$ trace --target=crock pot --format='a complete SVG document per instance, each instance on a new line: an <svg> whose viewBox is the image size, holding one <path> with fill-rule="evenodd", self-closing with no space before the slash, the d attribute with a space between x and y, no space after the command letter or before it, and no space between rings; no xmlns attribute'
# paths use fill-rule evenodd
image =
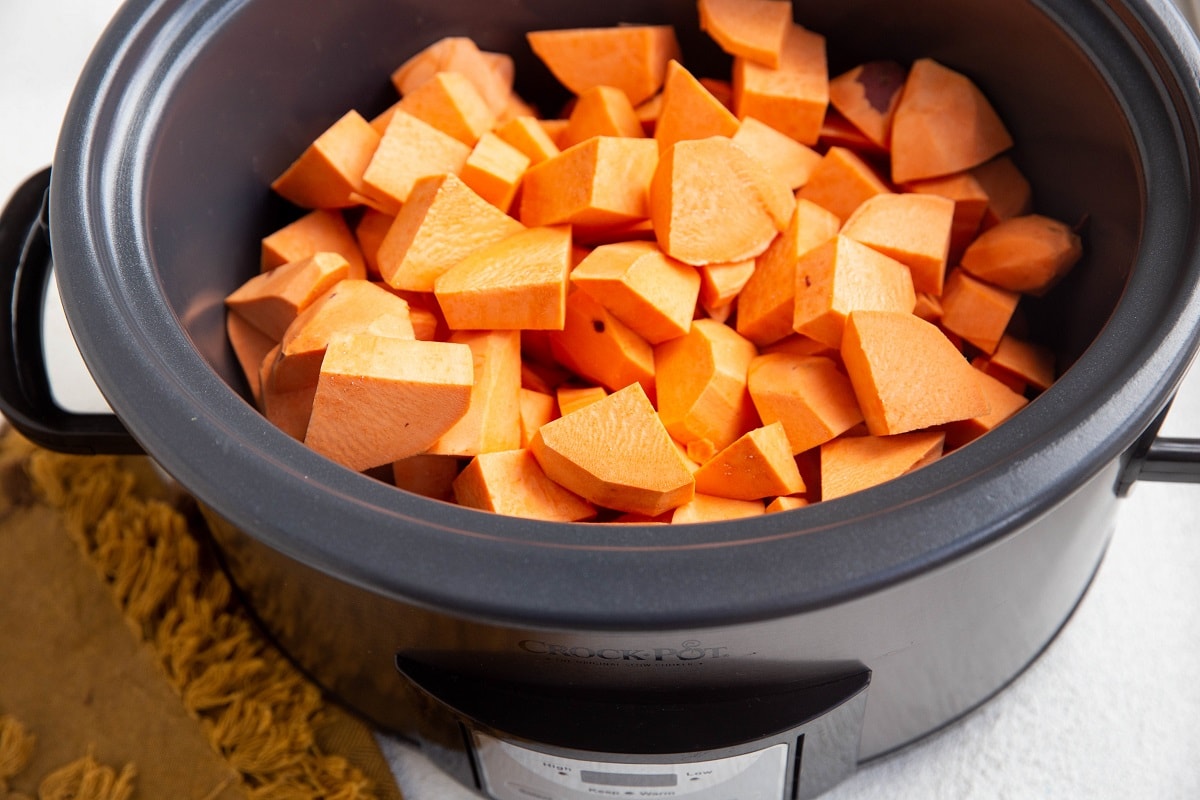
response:
<svg viewBox="0 0 1200 800"><path fill-rule="evenodd" d="M1085 220L1086 258L1056 291L1024 308L1036 338L1051 344L1065 370L1056 384L998 430L917 472L857 495L748 521L671 527L551 524L489 515L408 494L321 458L270 425L253 408L224 334L224 296L257 270L259 238L297 215L266 188L307 142L350 107L377 113L394 99L385 76L407 56L443 35L472 35L484 48L515 53L521 93L553 112L564 97L521 41L525 29L674 21L689 65L721 75L728 62L695 28L693 2L416 2L412 0L133 0L115 17L86 66L67 113L53 166L17 191L0 220L0 264L13 301L4 307L0 402L13 425L46 447L81 452L145 451L200 502L228 570L267 632L319 683L377 724L418 740L452 775L496 798L621 796L775 798L816 796L864 763L913 742L982 704L1035 659L1069 617L1105 552L1119 498L1137 479L1198 480L1198 443L1157 437L1158 423L1195 352L1200 324L1195 178L1200 157L1200 55L1191 31L1168 2L1067 1L796 4L798 21L830 37L831 71L871 58L934 57L976 78L1015 133L1017 161L1033 181L1038 210L1065 220ZM42 364L39 311L51 263L79 351L116 416L71 414L54 407Z"/></svg>

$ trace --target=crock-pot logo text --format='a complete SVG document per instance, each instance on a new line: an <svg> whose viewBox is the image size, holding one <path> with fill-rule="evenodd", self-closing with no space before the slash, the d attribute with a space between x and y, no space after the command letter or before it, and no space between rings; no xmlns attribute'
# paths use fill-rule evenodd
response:
<svg viewBox="0 0 1200 800"><path fill-rule="evenodd" d="M593 647L578 645L566 645L531 639L518 641L518 647L525 652L537 655L592 662L687 663L729 657L729 648L724 646L706 646L698 640L686 640L676 647L632 648L604 647Z"/></svg>

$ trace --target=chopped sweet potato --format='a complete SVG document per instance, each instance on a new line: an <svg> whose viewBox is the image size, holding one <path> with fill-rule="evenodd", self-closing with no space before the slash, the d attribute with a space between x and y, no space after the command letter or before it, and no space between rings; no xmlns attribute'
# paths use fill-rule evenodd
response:
<svg viewBox="0 0 1200 800"><path fill-rule="evenodd" d="M565 415L606 397L608 393L602 386L583 386L563 384L557 387L555 396L560 415Z"/></svg>
<svg viewBox="0 0 1200 800"><path fill-rule="evenodd" d="M695 481L646 395L635 382L600 400L544 425L534 437L530 449L546 474L557 483L594 504L606 508L655 516L688 502L694 495Z"/></svg>
<svg viewBox="0 0 1200 800"><path fill-rule="evenodd" d="M822 500L830 500L877 485L905 474L939 457L943 451L944 433L920 431L887 436L863 436L839 438L822 446L820 451Z"/></svg>
<svg viewBox="0 0 1200 800"><path fill-rule="evenodd" d="M614 27L535 31L527 34L527 39L533 51L563 85L577 95L596 85L612 86L624 92L635 107L657 93L663 84L668 62L681 56L673 27L661 25L623 25Z"/></svg>
<svg viewBox="0 0 1200 800"><path fill-rule="evenodd" d="M1008 387L1005 383L984 372L980 372L977 376L981 389L990 407L989 412L981 416L949 423L945 427L945 450L952 450L962 446L978 438L1008 419L1027 404L1028 400L1021 394Z"/></svg>
<svg viewBox="0 0 1200 800"><path fill-rule="evenodd" d="M940 323L943 328L956 334L988 354L995 350L1009 325L1021 297L1018 293L992 286L973 277L960 268L956 268L949 274L941 301L942 313Z"/></svg>
<svg viewBox="0 0 1200 800"><path fill-rule="evenodd" d="M823 157L814 149L798 142L768 125L752 117L747 117L741 120L736 131L732 136L732 140L760 162L774 172L793 190L799 189L807 182Z"/></svg>
<svg viewBox="0 0 1200 800"><path fill-rule="evenodd" d="M439 73L454 72L462 74L471 81L494 114L501 114L508 108L512 93L513 70L510 57L504 54L494 54L481 51L472 39L459 36L450 36L438 40L412 56L393 71L391 81L402 97L414 92Z"/></svg>
<svg viewBox="0 0 1200 800"><path fill-rule="evenodd" d="M483 198L503 212L508 213L517 194L524 173L530 164L529 158L491 132L485 132L480 138L464 164L459 176L463 182Z"/></svg>
<svg viewBox="0 0 1200 800"><path fill-rule="evenodd" d="M689 139L703 139L711 136L732 137L739 128L739 121L728 108L705 87L702 83L677 61L671 61L668 65L662 95L662 105L656 121L654 137L662 154L678 141Z"/></svg>
<svg viewBox="0 0 1200 800"><path fill-rule="evenodd" d="M609 86L594 86L586 90L577 97L560 140L564 148L584 141L594 136L606 136L640 138L645 136L644 130L627 95L619 89Z"/></svg>
<svg viewBox="0 0 1200 800"><path fill-rule="evenodd" d="M696 265L744 260L762 254L792 217L795 202L788 187L727 137L715 136L704 139L679 141L661 155L650 186L650 215L658 243L667 254L685 263Z"/></svg>
<svg viewBox="0 0 1200 800"><path fill-rule="evenodd" d="M342 213L335 209L317 208L262 239L261 264L263 272L288 262L301 260L320 252L333 252L343 256L350 266L348 278L367 278L367 266L356 236L351 230Z"/></svg>
<svg viewBox="0 0 1200 800"><path fill-rule="evenodd" d="M424 454L418 454L392 463L392 483L398 488L434 499L450 502L454 500L453 482L462 469L461 461L458 457Z"/></svg>
<svg viewBox="0 0 1200 800"><path fill-rule="evenodd" d="M412 291L431 292L439 276L477 250L504 239L524 229L522 224L483 199L453 174L422 178L415 183L411 195L380 244L376 257L383 280L395 288Z"/></svg>
<svg viewBox="0 0 1200 800"><path fill-rule="evenodd" d="M520 445L520 386L521 364L519 331L475 330L471 331L453 331L446 341L450 343L467 345L473 357L473 381L467 410L455 423L428 446L427 453L468 457L484 453L517 449Z"/></svg>
<svg viewBox="0 0 1200 800"><path fill-rule="evenodd" d="M1059 281L1082 257L1082 243L1079 235L1062 222L1039 214L1030 214L1005 220L983 232L964 252L961 261L962 268L979 279L1008 290L1036 295L1043 294Z"/></svg>
<svg viewBox="0 0 1200 800"><path fill-rule="evenodd" d="M771 68L779 68L781 61L781 55L788 32L793 23L791 0L699 0L698 5L700 27L712 37L727 54L743 57Z"/></svg>
<svg viewBox="0 0 1200 800"><path fill-rule="evenodd" d="M841 234L805 253L796 264L793 327L795 331L837 348L841 345L844 325L849 314L856 310L881 310L911 313L915 305L915 294L910 270L898 261Z"/></svg>
<svg viewBox="0 0 1200 800"><path fill-rule="evenodd" d="M588 380L601 385L614 392L632 383L640 384L646 396L656 398L654 348L630 328L622 323L603 306L584 291L575 290L567 296L564 329L550 333L550 345L556 360Z"/></svg>
<svg viewBox="0 0 1200 800"><path fill-rule="evenodd" d="M876 436L890 436L984 415L991 410L976 377L977 372L935 326L909 313L890 311L853 311L848 317L841 355L869 431Z"/></svg>
<svg viewBox="0 0 1200 800"><path fill-rule="evenodd" d="M602 245L591 251L571 272L571 283L590 295L619 319L652 345L686 334L694 314L701 281L696 269L670 258L653 242L635 242Z"/></svg>
<svg viewBox="0 0 1200 800"><path fill-rule="evenodd" d="M335 253L317 253L310 257L285 264L251 278L226 297L225 304L230 310L234 311L273 340L279 341L289 326L301 312L337 283L348 276L349 265L345 258Z"/></svg>
<svg viewBox="0 0 1200 800"><path fill-rule="evenodd" d="M357 472L422 453L467 412L474 373L470 348L462 344L402 339L371 334L335 335L329 343L312 403L312 411L304 441L314 450Z"/></svg>
<svg viewBox="0 0 1200 800"><path fill-rule="evenodd" d="M494 131L499 138L516 148L528 158L531 165L538 164L558 154L561 150L535 117L526 115L515 117L498 126Z"/></svg>
<svg viewBox="0 0 1200 800"><path fill-rule="evenodd" d="M747 388L761 420L766 424L780 424L791 446L791 453L798 454L843 434L864 420L854 390L848 378L831 358L814 355L798 355L787 353L762 354L751 361L747 376Z"/></svg>
<svg viewBox="0 0 1200 800"><path fill-rule="evenodd" d="M868 246L900 262L910 269L914 290L937 296L941 294L946 272L955 206L952 200L932 194L906 193L897 194L889 193L867 198L844 223L841 234Z"/></svg>
<svg viewBox="0 0 1200 800"><path fill-rule="evenodd" d="M892 181L902 183L947 175L976 167L1013 146L1012 137L988 100L970 78L929 58L921 58L912 63L893 116L891 138Z"/></svg>
<svg viewBox="0 0 1200 800"><path fill-rule="evenodd" d="M815 167L806 183L796 194L797 199L806 199L819 205L842 220L846 220L863 202L876 195L888 193L892 190L868 163L860 156L847 148L835 146L828 149L819 164Z"/></svg>
<svg viewBox="0 0 1200 800"><path fill-rule="evenodd" d="M831 79L829 86L829 103L877 147L886 150L890 145L892 119L907 75L907 70L897 62L889 60L877 60L863 63Z"/></svg>
<svg viewBox="0 0 1200 800"><path fill-rule="evenodd" d="M515 449L507 451L482 454L475 457L454 481L453 488L455 501L464 506L522 518L567 522L579 521L595 516L596 510L594 506L548 478L530 451L525 449Z"/></svg>
<svg viewBox="0 0 1200 800"><path fill-rule="evenodd" d="M438 277L434 284L434 295L450 329L561 330L565 323L567 287L570 268L571 236L569 226L548 226L526 229L476 250Z"/></svg>
<svg viewBox="0 0 1200 800"><path fill-rule="evenodd" d="M1032 186L1010 156L1001 155L969 170L969 174L974 178L985 193L987 198L986 210L982 220L982 225L987 228L1007 219L1032 213L1033 209Z"/></svg>
<svg viewBox="0 0 1200 800"><path fill-rule="evenodd" d="M381 137L359 113L352 110L345 114L317 138L305 150L270 186L276 193L299 206L307 208L340 208L355 205L350 195L364 192L364 175L381 141Z"/></svg>
<svg viewBox="0 0 1200 800"><path fill-rule="evenodd" d="M497 114L488 104L473 82L464 73L443 71L436 73L414 90L408 93L394 106L394 110L402 110L458 140L469 147L473 147L482 135L494 126Z"/></svg>
<svg viewBox="0 0 1200 800"><path fill-rule="evenodd" d="M748 432L706 461L695 473L696 491L703 494L741 500L759 500L769 497L802 493L806 489L792 453L791 445L781 423L773 422Z"/></svg>
<svg viewBox="0 0 1200 800"><path fill-rule="evenodd" d="M717 522L759 516L766 512L761 501L751 501L697 494L690 501L677 507L671 515L671 524L679 524Z"/></svg>
<svg viewBox="0 0 1200 800"><path fill-rule="evenodd" d="M719 451L758 424L757 415L746 387L747 370L756 353L754 345L727 326L712 320L701 319L694 321L687 335L667 341L656 348L654 358L657 374L658 406L664 425L674 438L685 445L697 439L706 439Z"/></svg>
<svg viewBox="0 0 1200 800"><path fill-rule="evenodd" d="M362 194L369 196L380 203L380 208L395 213L409 198L415 183L422 178L460 172L471 152L471 147L404 111L398 110L392 116L382 137L362 176Z"/></svg>
<svg viewBox="0 0 1200 800"><path fill-rule="evenodd" d="M826 42L824 36L793 23L788 29L777 67L766 66L745 57L735 57L732 80L734 111L739 118L754 117L806 145L816 145L829 101L829 80L826 56Z"/></svg>

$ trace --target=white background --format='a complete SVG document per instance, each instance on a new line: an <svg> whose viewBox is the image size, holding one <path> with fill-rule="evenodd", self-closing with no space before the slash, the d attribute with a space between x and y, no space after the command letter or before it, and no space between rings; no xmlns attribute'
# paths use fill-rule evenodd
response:
<svg viewBox="0 0 1200 800"><path fill-rule="evenodd" d="M1097 800L1136 798L1200 798L1200 578L1200 486L1140 484L1120 508L1116 535L1098 577L1065 631L1039 661L1000 696L963 721L900 754L862 769L855 777L826 796L831 800L899 799L1090 798ZM53 161L59 124L82 63L118 4L113 0L0 0L0 98L4 122L0 130L0 197L5 197L27 176ZM59 310L47 323L52 376L62 404L75 409L102 408L104 403L83 371ZM450 800L471 795L447 784L405 746L387 742L409 800ZM1168 435L1200 435L1200 374L1193 374L1183 387L1167 424Z"/></svg>

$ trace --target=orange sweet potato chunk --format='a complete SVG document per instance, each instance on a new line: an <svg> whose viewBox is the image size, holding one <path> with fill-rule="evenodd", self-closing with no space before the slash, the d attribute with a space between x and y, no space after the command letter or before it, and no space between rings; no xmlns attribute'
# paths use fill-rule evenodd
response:
<svg viewBox="0 0 1200 800"><path fill-rule="evenodd" d="M871 143L884 150L890 146L892 120L908 71L897 62L889 60L877 60L863 63L831 79L829 87L830 104L849 122L857 128Z"/></svg>
<svg viewBox="0 0 1200 800"><path fill-rule="evenodd" d="M889 311L853 311L848 317L841 355L869 432L878 437L912 431L987 414L990 408L976 377L978 373L937 327L909 313Z"/></svg>
<svg viewBox="0 0 1200 800"><path fill-rule="evenodd" d="M670 524L709 523L748 518L762 515L766 512L763 503L756 500L740 500L697 493L690 501L676 508L671 515Z"/></svg>
<svg viewBox="0 0 1200 800"><path fill-rule="evenodd" d="M463 344L409 340L366 334L333 336L326 354L312 404L312 411L304 441L312 449L351 469L361 471L421 453L467 412L474 373L470 348Z"/></svg>
<svg viewBox="0 0 1200 800"><path fill-rule="evenodd" d="M261 254L261 264L264 271L286 263L310 257L318 252L333 252L343 256L350 265L349 278L366 278L367 266L357 239L340 211L333 209L315 209L263 238Z"/></svg>
<svg viewBox="0 0 1200 800"><path fill-rule="evenodd" d="M551 521L570 522L585 520L595 515L596 510L594 506L548 478L530 451L522 448L507 451L481 454L475 457L453 482L453 491L456 502L461 505L510 516Z"/></svg>
<svg viewBox="0 0 1200 800"><path fill-rule="evenodd" d="M918 431L888 436L861 436L840 438L823 445L820 449L822 500L829 500L878 485L912 471L940 457L944 446L944 434L939 432Z"/></svg>
<svg viewBox="0 0 1200 800"><path fill-rule="evenodd" d="M791 138L753 117L746 117L740 121L732 140L765 166L780 176L781 180L794 190L801 188L808 181L816 167L821 163L822 157L817 151Z"/></svg>
<svg viewBox="0 0 1200 800"><path fill-rule="evenodd" d="M437 278L434 284L434 293L447 324L452 329L561 330L565 324L566 302L571 250L571 234L569 226L548 226L526 229L474 251Z"/></svg>
<svg viewBox="0 0 1200 800"><path fill-rule="evenodd" d="M761 420L767 424L779 423L788 439L793 454L798 454L841 435L863 421L854 390L849 380L832 358L777 352L759 355L750 364L747 376L747 388Z"/></svg>
<svg viewBox="0 0 1200 800"><path fill-rule="evenodd" d="M576 289L567 296L565 321L562 330L550 332L549 341L555 360L586 379L615 392L631 383L638 383L648 397L656 398L654 348L587 293Z"/></svg>
<svg viewBox="0 0 1200 800"><path fill-rule="evenodd" d="M841 234L801 256L796 266L796 281L793 327L795 331L837 348L841 345L846 318L855 310L880 310L912 313L916 300L911 273L902 263Z"/></svg>
<svg viewBox="0 0 1200 800"><path fill-rule="evenodd" d="M929 58L915 60L911 67L893 117L891 141L892 180L898 183L943 176L972 168L1009 149L1013 144L1012 137L988 100L970 78Z"/></svg>
<svg viewBox="0 0 1200 800"><path fill-rule="evenodd" d="M771 68L779 67L786 38L793 21L791 0L699 0L698 5L700 27L711 36L727 54L743 57Z"/></svg>
<svg viewBox="0 0 1200 800"><path fill-rule="evenodd" d="M602 245L592 250L571 272L571 283L593 297L619 319L653 345L686 334L691 325L702 280L695 268L670 258L653 242L634 241Z"/></svg>
<svg viewBox="0 0 1200 800"><path fill-rule="evenodd" d="M501 139L514 147L528 158L531 165L539 164L558 154L561 150L556 141L549 136L545 129L535 117L526 115L511 118L495 128L494 133Z"/></svg>
<svg viewBox="0 0 1200 800"><path fill-rule="evenodd" d="M876 172L867 161L850 149L838 145L828 149L819 164L815 167L806 183L796 194L797 199L806 199L823 207L842 220L846 220L863 202L876 195L888 193L892 190Z"/></svg>
<svg viewBox="0 0 1200 800"><path fill-rule="evenodd" d="M914 290L937 296L941 294L946 272L955 210L954 201L937 195L914 193L892 194L879 194L864 201L846 221L841 230L842 235L856 240L900 262L910 269Z"/></svg>
<svg viewBox="0 0 1200 800"><path fill-rule="evenodd" d="M706 440L718 451L758 425L757 415L746 386L747 369L756 352L755 347L731 328L714 320L700 319L694 321L687 335L667 341L656 348L654 358L657 374L658 408L664 424L674 439L686 445L696 440Z"/></svg>
<svg viewBox="0 0 1200 800"><path fill-rule="evenodd" d="M345 114L312 142L304 151L271 185L274 191L296 205L307 208L333 208L348 207L355 204L351 196L364 190L363 176L381 141L380 136L358 112L352 110Z"/></svg>
<svg viewBox="0 0 1200 800"><path fill-rule="evenodd" d="M404 95L394 108L406 112L472 148L482 135L495 125L496 114L470 79L462 73L443 71L435 74L413 91Z"/></svg>
<svg viewBox="0 0 1200 800"><path fill-rule="evenodd" d="M987 354L994 352L1009 325L1020 299L1020 294L987 284L956 268L947 279L941 302L942 308L941 326L974 345Z"/></svg>
<svg viewBox="0 0 1200 800"><path fill-rule="evenodd" d="M490 204L454 175L446 174L420 179L414 185L411 195L380 244L376 257L383 280L396 289L424 292L433 291L436 279L443 273L475 251L508 237L524 229L522 224Z"/></svg>
<svg viewBox="0 0 1200 800"><path fill-rule="evenodd" d="M245 320L276 341L280 340L289 326L301 312L337 283L348 276L349 265L345 258L335 253L318 253L308 258L285 264L251 278L227 296L225 303L228 308L240 314Z"/></svg>
<svg viewBox="0 0 1200 800"><path fill-rule="evenodd" d="M650 215L659 246L670 256L693 266L742 260L762 254L790 220L796 203L789 188L728 138L716 136L703 139L679 141L662 154L650 185Z"/></svg>
<svg viewBox="0 0 1200 800"><path fill-rule="evenodd" d="M781 423L773 422L748 432L709 459L695 473L697 493L742 500L759 500L769 497L802 493L806 488L793 456L789 440Z"/></svg>
<svg viewBox="0 0 1200 800"><path fill-rule="evenodd" d="M401 205L407 201L415 183L425 177L459 173L471 152L471 147L410 114L398 109L389 122L381 140L363 174L363 193L378 202L382 210L399 211Z"/></svg>
<svg viewBox="0 0 1200 800"><path fill-rule="evenodd" d="M467 457L490 452L511 450L520 447L520 383L521 379L520 336L518 331L475 330L451 332L447 342L465 345L470 349L473 360L473 381L467 410L453 425L428 446L427 453Z"/></svg>
<svg viewBox="0 0 1200 800"><path fill-rule="evenodd" d="M504 54L488 53L480 50L473 40L459 36L450 36L438 40L412 56L392 72L391 81L402 97L417 91L424 83L443 71L461 73L471 81L494 114L501 114L508 108L512 94L513 71L510 57Z"/></svg>
<svg viewBox="0 0 1200 800"><path fill-rule="evenodd" d="M661 108L656 121L654 137L660 152L665 152L678 141L688 139L701 139L713 136L732 137L738 130L739 122L732 112L683 66L675 60L668 64L662 95Z"/></svg>
<svg viewBox="0 0 1200 800"><path fill-rule="evenodd" d="M595 86L586 90L576 98L560 140L562 147L569 147L594 136L606 136L642 138L645 134L642 124L624 91L608 86Z"/></svg>
<svg viewBox="0 0 1200 800"><path fill-rule="evenodd" d="M977 376L981 389L988 401L990 408L989 413L973 418L950 423L945 426L945 449L952 450L962 446L990 431L1028 404L1028 400L1021 394L1013 390L1003 382L985 372L980 372Z"/></svg>
<svg viewBox="0 0 1200 800"><path fill-rule="evenodd" d="M600 400L544 425L534 437L530 449L544 471L552 480L597 506L655 517L691 500L695 490L694 478L641 387L632 384Z"/></svg>
<svg viewBox="0 0 1200 800"><path fill-rule="evenodd" d="M1078 234L1062 222L1039 214L1029 214L1005 220L983 232L965 251L961 260L962 268L979 279L1008 290L1036 295L1042 295L1058 282L1082 257L1082 241Z"/></svg>
<svg viewBox="0 0 1200 800"><path fill-rule="evenodd" d="M734 58L732 85L734 111L739 118L754 117L806 145L816 145L829 102L829 82L825 37L793 23L788 30L777 68L766 66L744 57Z"/></svg>
<svg viewBox="0 0 1200 800"><path fill-rule="evenodd" d="M577 95L596 85L612 86L623 91L635 106L656 94L663 84L668 62L681 56L673 27L665 25L622 25L610 27L534 31L527 34L527 39L533 51L565 87Z"/></svg>

